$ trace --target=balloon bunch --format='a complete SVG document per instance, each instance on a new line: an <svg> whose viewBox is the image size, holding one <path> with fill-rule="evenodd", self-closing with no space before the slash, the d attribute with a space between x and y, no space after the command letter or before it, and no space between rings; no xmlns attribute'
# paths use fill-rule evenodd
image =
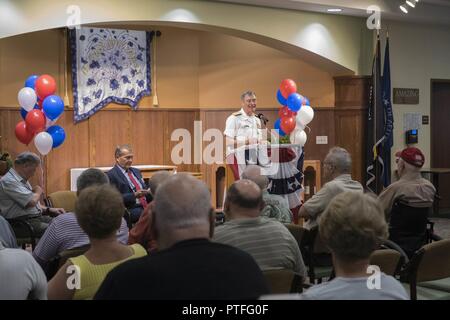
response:
<svg viewBox="0 0 450 320"><path fill-rule="evenodd" d="M20 112L23 120L18 123L15 128L15 134L18 140L23 144L28 145L34 137L34 143L38 151L43 155L48 154L52 149L61 145L65 139L65 130L60 126L54 125L59 117L64 111L64 102L60 97L54 94L56 91L56 83L53 77L49 75L31 75L25 82L25 86L18 92L18 101L21 107Z"/></svg>
<svg viewBox="0 0 450 320"><path fill-rule="evenodd" d="M314 116L314 112L310 105L309 99L297 93L297 85L292 79L286 79L281 82L280 88L277 93L277 100L282 106L279 111L279 117L274 124L274 128L278 130L280 137L280 141L282 142L285 136L289 135L290 143L304 146L307 140L307 136L303 129L311 122Z"/></svg>

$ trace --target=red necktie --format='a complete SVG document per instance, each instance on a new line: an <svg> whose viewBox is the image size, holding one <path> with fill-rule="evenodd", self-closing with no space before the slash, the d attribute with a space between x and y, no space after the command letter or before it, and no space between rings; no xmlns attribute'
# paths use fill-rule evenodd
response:
<svg viewBox="0 0 450 320"><path fill-rule="evenodd" d="M127 172L130 179L136 190L137 191L141 190L141 188L140 186L135 179L131 171L132 170L128 170ZM143 207L144 209L147 205L147 202L145 196L141 197L140 196L139 200L141 204Z"/></svg>

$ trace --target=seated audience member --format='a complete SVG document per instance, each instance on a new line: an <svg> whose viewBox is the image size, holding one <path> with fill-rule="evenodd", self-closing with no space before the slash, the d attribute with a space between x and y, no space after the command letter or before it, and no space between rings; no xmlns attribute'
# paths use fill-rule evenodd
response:
<svg viewBox="0 0 450 320"><path fill-rule="evenodd" d="M139 243L146 248L148 252L156 249L156 241L152 237L150 230L152 221L151 209L148 205L144 210L135 226L130 230L128 241L129 244ZM171 174L170 172L166 171L158 171L152 175L149 181L149 186L152 197L155 194L158 186L164 182Z"/></svg>
<svg viewBox="0 0 450 320"><path fill-rule="evenodd" d="M95 299L144 299L159 300L170 299L174 300L211 299L253 299L269 291L260 269L250 255L230 246L209 241L213 234L215 220L208 189L204 183L189 175L177 174L168 178L157 190L152 204L153 230L158 247L158 251L146 257L124 263L110 272L97 293Z"/></svg>
<svg viewBox="0 0 450 320"><path fill-rule="evenodd" d="M261 212L261 216L264 217L272 218L281 222L288 224L292 222L292 214L289 208L289 204L287 200L283 197L279 195L270 194L267 189L269 184L269 180L267 176L261 174L261 167L254 165L248 165L244 171L242 175L242 179L247 179L252 181L256 183L261 189L264 206Z"/></svg>
<svg viewBox="0 0 450 320"><path fill-rule="evenodd" d="M26 220L33 227L36 237L41 237L51 220L50 215L57 215L65 212L63 208L48 208L39 203L43 193L42 187L38 186L32 187L28 181L35 173L37 169L41 164L40 157L31 152L23 152L17 156L14 162L14 168L11 168L0 180L0 212L3 217L7 219L19 219ZM16 234L18 237L23 235Z"/></svg>
<svg viewBox="0 0 450 320"><path fill-rule="evenodd" d="M20 249L5 248L0 240L0 300L19 300L32 299L47 300L47 280L41 268L27 251Z"/></svg>
<svg viewBox="0 0 450 320"><path fill-rule="evenodd" d="M423 154L418 148L410 147L396 153L397 171L399 178L399 180L388 186L378 197L386 217L389 221L390 212L395 201L398 200L412 207L431 207L433 203L436 190L432 183L422 177L420 171L425 161L425 158Z"/></svg>
<svg viewBox="0 0 450 320"><path fill-rule="evenodd" d="M323 176L325 181L328 181L319 191L303 204L299 211L299 216L308 219L305 224L305 228L309 229L317 225L317 220L321 213L325 210L327 206L334 197L339 194L346 191L363 192L363 186L358 182L351 179L351 171L352 163L350 154L345 149L338 147L332 147L328 153L323 163Z"/></svg>
<svg viewBox="0 0 450 320"><path fill-rule="evenodd" d="M9 223L1 216L0 217L0 243L2 243L4 247L9 248L16 248L18 247L15 235Z"/></svg>
<svg viewBox="0 0 450 320"><path fill-rule="evenodd" d="M394 278L383 273L379 274L379 287L376 286L378 280L373 280L376 275L369 268L369 259L372 252L378 248L381 242L387 238L388 230L381 207L373 197L362 193L344 192L334 198L319 219L319 232L324 242L331 250L336 277L332 280L312 287L302 294L282 295L275 295L263 297L269 299L346 300L388 300L395 299L404 300L409 299L404 287Z"/></svg>
<svg viewBox="0 0 450 320"><path fill-rule="evenodd" d="M139 169L131 167L134 155L131 146L127 145L121 145L116 147L115 152L116 165L109 171L107 173L111 184L115 186L120 193L122 194L124 203L130 214L131 222L133 223L137 222L144 209L152 199L147 186L143 179Z"/></svg>
<svg viewBox="0 0 450 320"><path fill-rule="evenodd" d="M75 214L79 224L90 240L90 248L85 254L74 258L69 258L65 265L63 265L48 285L48 299L92 299L109 271L118 265L128 260L147 255L145 249L138 244L127 246L117 241L117 232L122 222L123 213L125 209L122 197L116 189L108 185L99 185L86 188L80 194L76 203ZM78 273L78 280L75 276L74 286L69 288L70 278L74 273Z"/></svg>
<svg viewBox="0 0 450 320"><path fill-rule="evenodd" d="M306 270L298 244L296 240L291 233L284 225L279 222L260 216L260 211L263 206L262 196L260 188L252 181L243 179L235 182L228 189L225 202L224 211L226 218L226 222L217 228L213 239L217 242L233 246L242 250L250 254L258 264L261 270L280 269L289 269L304 278L306 275Z"/></svg>
<svg viewBox="0 0 450 320"><path fill-rule="evenodd" d="M88 235L83 231L78 222L75 213L68 212L53 219L49 226L33 251L33 255L36 260L44 269L49 261L63 251L84 246L90 243ZM108 178L101 170L94 168L89 168L80 175L77 180L77 195L88 187L95 185L103 185L109 183ZM121 225L116 237L122 244L127 244L128 238L128 228L124 219L122 219Z"/></svg>

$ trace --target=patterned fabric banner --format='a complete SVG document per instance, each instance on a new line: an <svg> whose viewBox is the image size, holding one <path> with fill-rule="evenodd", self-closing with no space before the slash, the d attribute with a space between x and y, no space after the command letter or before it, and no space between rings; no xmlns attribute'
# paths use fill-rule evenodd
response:
<svg viewBox="0 0 450 320"><path fill-rule="evenodd" d="M74 121L78 122L88 118L103 107L112 102L130 105L134 110L142 97L151 94L150 57L151 32L116 29L86 28L70 30L70 42L72 58L72 72L74 103Z"/></svg>

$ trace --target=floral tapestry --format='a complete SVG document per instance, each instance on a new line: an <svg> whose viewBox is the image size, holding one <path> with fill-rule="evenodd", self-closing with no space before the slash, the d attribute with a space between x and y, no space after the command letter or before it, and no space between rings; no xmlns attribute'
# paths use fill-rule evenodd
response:
<svg viewBox="0 0 450 320"><path fill-rule="evenodd" d="M134 110L142 97L151 94L150 58L151 32L116 29L94 28L81 28L70 31L70 43L72 59L72 72L74 103L74 121L78 122L88 118L103 107L112 102L130 105Z"/></svg>

